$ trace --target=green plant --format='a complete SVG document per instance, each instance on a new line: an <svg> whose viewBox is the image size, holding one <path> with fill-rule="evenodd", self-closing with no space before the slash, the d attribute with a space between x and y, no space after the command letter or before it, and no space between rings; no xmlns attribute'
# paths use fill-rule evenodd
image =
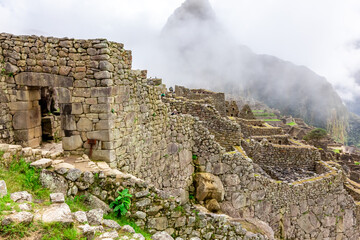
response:
<svg viewBox="0 0 360 240"><path fill-rule="evenodd" d="M196 155L192 155L192 160L197 160L198 158L198 156Z"/></svg>
<svg viewBox="0 0 360 240"><path fill-rule="evenodd" d="M152 116L155 117L156 115L156 113L153 113Z"/></svg>
<svg viewBox="0 0 360 240"><path fill-rule="evenodd" d="M115 110L113 109L110 110L112 111L110 112L115 113Z"/></svg>
<svg viewBox="0 0 360 240"><path fill-rule="evenodd" d="M128 189L124 189L122 192L118 191L119 196L111 203L109 204L110 208L113 208L115 213L119 216L123 216L127 213L129 208L130 208L131 203L131 199L132 195L128 193L129 191Z"/></svg>
<svg viewBox="0 0 360 240"><path fill-rule="evenodd" d="M356 165L360 165L360 162L355 161L354 164Z"/></svg>
<svg viewBox="0 0 360 240"><path fill-rule="evenodd" d="M327 131L325 129L319 128L317 128L311 131L306 135L305 135L303 139L307 141L313 140L318 141L326 137L327 135Z"/></svg>
<svg viewBox="0 0 360 240"><path fill-rule="evenodd" d="M195 198L195 196L191 194L190 193L189 198L190 200L194 200Z"/></svg>
<svg viewBox="0 0 360 240"><path fill-rule="evenodd" d="M165 154L164 157L167 158L170 156L167 154Z"/></svg>

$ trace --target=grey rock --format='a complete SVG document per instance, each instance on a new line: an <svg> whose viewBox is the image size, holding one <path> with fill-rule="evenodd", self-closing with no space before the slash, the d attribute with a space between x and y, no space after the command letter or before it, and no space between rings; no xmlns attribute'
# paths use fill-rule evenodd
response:
<svg viewBox="0 0 360 240"><path fill-rule="evenodd" d="M107 204L95 196L91 194L88 194L85 202L92 208L98 208L102 209L105 213L107 213L111 212L111 210Z"/></svg>
<svg viewBox="0 0 360 240"><path fill-rule="evenodd" d="M167 232L163 231L164 232L158 232L151 237L154 240L174 240Z"/></svg>
<svg viewBox="0 0 360 240"><path fill-rule="evenodd" d="M31 163L30 166L38 168L46 168L51 166L53 162L51 159L43 158L41 159Z"/></svg>
<svg viewBox="0 0 360 240"><path fill-rule="evenodd" d="M80 223L84 223L88 221L87 217L86 212L82 211L76 211L78 212L74 212L73 215L76 221Z"/></svg>
<svg viewBox="0 0 360 240"><path fill-rule="evenodd" d="M136 216L134 217L141 219L145 219L146 217L146 213L145 213L141 211L137 211L134 215Z"/></svg>
<svg viewBox="0 0 360 240"><path fill-rule="evenodd" d="M60 204L53 204L44 211L42 215L42 221L46 223L50 223L57 222L68 224L69 223L73 223L73 219L71 211L69 207L66 203L62 203Z"/></svg>
<svg viewBox="0 0 360 240"><path fill-rule="evenodd" d="M21 203L23 204L19 204L18 206L21 211L31 211L32 209L32 205L28 203Z"/></svg>
<svg viewBox="0 0 360 240"><path fill-rule="evenodd" d="M22 203L25 202L31 202L33 201L32 197L31 193L30 195L27 191L23 191L21 192L16 192L11 194L10 197L14 202Z"/></svg>
<svg viewBox="0 0 360 240"><path fill-rule="evenodd" d="M68 188L68 184L65 178L61 176L58 176L56 173L43 169L40 175L40 181L43 187L48 188L50 191L55 192L60 192L64 194L66 194Z"/></svg>
<svg viewBox="0 0 360 240"><path fill-rule="evenodd" d="M121 228L121 227L116 221L107 219L104 219L103 222L103 224L105 227L117 230Z"/></svg>
<svg viewBox="0 0 360 240"><path fill-rule="evenodd" d="M74 182L79 178L80 178L82 171L78 169L74 168L72 169L70 169L67 174L66 177L66 179L70 180Z"/></svg>
<svg viewBox="0 0 360 240"><path fill-rule="evenodd" d="M84 172L83 177L83 181L90 184L94 183L94 175L90 172Z"/></svg>
<svg viewBox="0 0 360 240"><path fill-rule="evenodd" d="M134 235L133 233L133 238L140 240L145 240L145 238L142 234L136 233Z"/></svg>
<svg viewBox="0 0 360 240"><path fill-rule="evenodd" d="M50 199L52 203L64 203L65 201L64 194L62 193L51 193L50 195Z"/></svg>
<svg viewBox="0 0 360 240"><path fill-rule="evenodd" d="M86 213L88 220L89 224L92 225L100 225L102 224L104 211L101 209L92 209Z"/></svg>
<svg viewBox="0 0 360 240"><path fill-rule="evenodd" d="M134 228L128 225L124 225L126 226L123 226L121 230L124 232L133 233L135 233L135 230L133 229Z"/></svg>
<svg viewBox="0 0 360 240"><path fill-rule="evenodd" d="M6 184L4 180L0 180L0 198L5 197L3 196L7 195L7 189Z"/></svg>
<svg viewBox="0 0 360 240"><path fill-rule="evenodd" d="M115 231L111 231L113 232L108 232L104 233L98 237L100 238L98 239L100 239L113 238L111 239L117 238L119 237L118 233Z"/></svg>
<svg viewBox="0 0 360 240"><path fill-rule="evenodd" d="M18 212L5 217L2 221L2 224L3 226L8 225L14 223L29 223L33 221L34 216L32 213L26 212Z"/></svg>

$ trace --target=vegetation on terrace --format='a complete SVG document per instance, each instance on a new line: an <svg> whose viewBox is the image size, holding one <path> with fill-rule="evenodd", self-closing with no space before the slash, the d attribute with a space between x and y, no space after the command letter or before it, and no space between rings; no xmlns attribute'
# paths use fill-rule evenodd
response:
<svg viewBox="0 0 360 240"><path fill-rule="evenodd" d="M7 183L8 194L2 198L0 198L0 222L11 210L20 211L17 203L13 202L10 197L10 193L21 191L27 191L34 196L34 202L31 203L33 210L40 209L51 204L49 196L51 192L47 189L43 188L40 182L40 170L32 167L23 158L16 156L13 157L12 161L7 162L2 158L3 152L0 152L0 179L5 181ZM0 239L22 239L28 237L32 239L53 240L87 240L81 234L74 224L67 225L59 223L46 224L38 221L27 224L13 224L6 226L2 226L0 223ZM119 223L121 226L128 225L132 226L136 232L142 234L147 239L151 239L151 235L147 231L140 228L132 221L124 216L119 217L113 212L104 216L104 219L111 219ZM73 198L67 198L65 202L68 204L72 212L79 211L87 211L91 209L86 203L86 195L80 195Z"/></svg>

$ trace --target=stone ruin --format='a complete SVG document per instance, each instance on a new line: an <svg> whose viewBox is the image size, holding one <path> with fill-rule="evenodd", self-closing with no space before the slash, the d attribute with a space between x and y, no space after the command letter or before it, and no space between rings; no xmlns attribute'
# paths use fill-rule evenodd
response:
<svg viewBox="0 0 360 240"><path fill-rule="evenodd" d="M224 94L201 90L192 90L176 86L175 93L169 92L159 79L148 79L145 71L131 69L132 55L120 44L102 39L86 40L1 34L0 39L0 107L0 150L4 152L3 158L10 158L15 154L22 154L27 161L33 162L42 157L52 158L50 163L54 168L43 167L41 178L44 185L54 191L62 192L68 196L86 194L105 207L113 200L119 189L128 188L134 197L128 217L134 219L138 225L146 228L151 232L166 231L174 236L189 239L196 237L202 239L355 239L360 238L360 215L358 204L344 187L345 177L342 167L330 161L322 161L318 149L302 144L283 133L281 128L273 127L259 120L248 117L251 112L249 107L244 118L241 112L236 116L228 116ZM71 164L58 166L59 162L66 162L68 156L84 156L89 156L88 165L103 161L107 167L96 169L78 169ZM64 153L54 154L37 149L44 140L60 138Z"/></svg>

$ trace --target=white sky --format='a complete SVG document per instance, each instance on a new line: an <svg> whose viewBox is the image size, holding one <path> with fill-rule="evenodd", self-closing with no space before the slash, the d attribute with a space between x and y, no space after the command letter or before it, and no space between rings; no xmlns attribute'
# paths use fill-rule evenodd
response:
<svg viewBox="0 0 360 240"><path fill-rule="evenodd" d="M360 40L360 0L210 0L219 19L237 40L241 44L246 45L258 54L271 54L299 65L305 65L319 74L324 76L332 83L344 99L348 100L360 94L360 88L351 77L353 73L360 69L360 50L353 49L354 41ZM135 67L152 67L141 65L137 66L136 59L142 57L143 43L151 40L153 36L159 32L169 16L185 0L63 0L59 1L49 0L0 0L0 32L6 32L16 34L31 34L61 37L88 38L104 38L125 43L125 48L133 50Z"/></svg>

